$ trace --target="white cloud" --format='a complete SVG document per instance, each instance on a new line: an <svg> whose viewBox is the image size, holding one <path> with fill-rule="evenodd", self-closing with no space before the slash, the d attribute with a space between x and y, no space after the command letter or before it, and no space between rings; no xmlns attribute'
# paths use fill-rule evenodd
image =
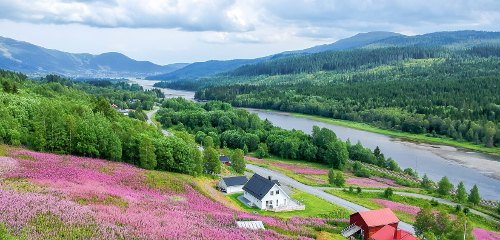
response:
<svg viewBox="0 0 500 240"><path fill-rule="evenodd" d="M92 26L113 28L117 27L138 28L174 28L189 31L234 31L239 32L252 30L253 26L237 6L237 1L233 0L134 0L114 0L76 1L54 0L0 0L0 18L18 21L23 21L35 23L49 23L62 24L77 23Z"/></svg>
<svg viewBox="0 0 500 240"><path fill-rule="evenodd" d="M0 0L0 35L31 42L47 47L73 52L86 52L99 53L109 51L118 51L139 59L152 60L159 63L197 61L213 59L252 58L288 50L302 49L320 44L328 43L363 32L376 31L392 31L410 35L439 31L462 30L466 29L500 31L500 0L301 0Z"/></svg>

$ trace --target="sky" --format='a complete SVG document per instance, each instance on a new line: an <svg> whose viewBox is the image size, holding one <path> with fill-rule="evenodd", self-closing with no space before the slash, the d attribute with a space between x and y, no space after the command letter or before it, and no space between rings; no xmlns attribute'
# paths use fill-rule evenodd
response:
<svg viewBox="0 0 500 240"><path fill-rule="evenodd" d="M48 48L75 53L89 53L120 52L134 59L151 61L158 64L204 61L214 59L254 58L290 50L295 50L334 42L361 32L378 31L390 31L410 35L421 34L438 31L475 30L500 31L500 0L494 0L231 0L0 0L0 36L25 41Z"/></svg>

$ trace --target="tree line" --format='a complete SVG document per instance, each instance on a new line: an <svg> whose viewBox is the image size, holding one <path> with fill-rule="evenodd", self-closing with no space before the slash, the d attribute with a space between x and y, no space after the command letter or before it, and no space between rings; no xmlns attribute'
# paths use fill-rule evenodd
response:
<svg viewBox="0 0 500 240"><path fill-rule="evenodd" d="M313 127L313 133L309 135L297 130L285 130L274 126L267 120L261 120L256 114L252 114L242 109L235 109L230 104L217 101L211 101L203 105L180 98L164 100L162 107L158 112L157 119L163 126L179 130L184 130L194 135L197 142L201 144L208 139L217 148L243 149L245 152L254 151L262 157L272 154L288 159L292 159L323 163L337 169L344 169L347 164L347 160L351 159L377 165L386 168L396 171L402 171L394 160L385 157L378 148L373 151L363 147L361 143L353 144L338 139L334 132L326 128ZM365 168L359 168L360 172L367 172Z"/></svg>
<svg viewBox="0 0 500 240"><path fill-rule="evenodd" d="M215 77L213 85L199 90L196 95L197 99L218 100L229 102L234 106L270 109L308 114L338 119L368 123L376 127L438 137L444 137L479 144L488 147L497 147L500 143L500 90L498 86L498 79L500 60L497 56L482 58L465 55L460 57L439 59L427 59L420 61L406 61L373 69L363 69L354 71L287 75L263 77L235 77L238 84L229 84L229 77ZM218 80L222 81L219 86ZM474 50L480 52L484 50Z"/></svg>
<svg viewBox="0 0 500 240"><path fill-rule="evenodd" d="M120 90L117 95L97 94L101 93L110 93L116 90L112 87L98 89L77 83L66 83L61 78L49 77L40 81L31 81L24 75L6 71L0 71L0 82L7 82L11 86L17 86L17 91L6 91L0 88L0 143L18 146L22 145L37 151L50 152L100 158L128 163L148 169L154 169L178 172L196 175L201 174L203 170L203 164L201 156L193 137L185 132L173 137L165 137L156 128L145 123L122 115L112 108L110 100L108 99L128 91L131 96L136 96L134 91L126 90ZM84 88L92 94L82 91Z"/></svg>

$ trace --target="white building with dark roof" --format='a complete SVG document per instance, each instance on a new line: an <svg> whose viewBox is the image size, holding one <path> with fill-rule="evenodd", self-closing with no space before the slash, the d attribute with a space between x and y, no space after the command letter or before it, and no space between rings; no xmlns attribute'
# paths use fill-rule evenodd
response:
<svg viewBox="0 0 500 240"><path fill-rule="evenodd" d="M248 179L244 176L236 176L234 177L228 177L222 178L219 182L218 187L220 190L229 194L232 193L243 192L243 186L247 183Z"/></svg>
<svg viewBox="0 0 500 240"><path fill-rule="evenodd" d="M271 177L266 178L261 176L257 174L254 174L251 179L247 182L243 188L244 193L243 197L248 201L246 204L252 206L265 210L278 211L282 211L301 210L306 209L304 205L292 199L281 187L277 180L272 180Z"/></svg>

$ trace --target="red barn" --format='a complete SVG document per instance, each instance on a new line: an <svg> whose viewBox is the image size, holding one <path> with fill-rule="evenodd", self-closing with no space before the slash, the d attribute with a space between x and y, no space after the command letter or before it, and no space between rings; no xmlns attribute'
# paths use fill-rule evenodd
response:
<svg viewBox="0 0 500 240"><path fill-rule="evenodd" d="M350 217L350 226L343 230L342 235L348 238L353 239L361 235L366 240L415 240L416 238L407 232L397 229L400 221L388 207L384 209L353 213Z"/></svg>

